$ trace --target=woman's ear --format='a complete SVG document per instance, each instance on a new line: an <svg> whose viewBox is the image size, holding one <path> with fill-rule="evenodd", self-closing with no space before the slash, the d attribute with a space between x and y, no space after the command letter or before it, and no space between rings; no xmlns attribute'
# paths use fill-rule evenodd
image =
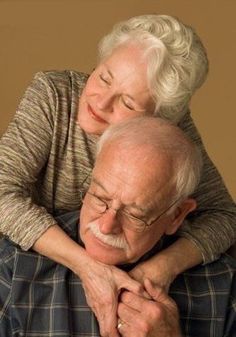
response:
<svg viewBox="0 0 236 337"><path fill-rule="evenodd" d="M175 233L182 224L187 215L195 209L197 205L195 199L189 198L185 200L179 205L178 206L170 217L170 222L167 226L165 233L168 235L171 235Z"/></svg>

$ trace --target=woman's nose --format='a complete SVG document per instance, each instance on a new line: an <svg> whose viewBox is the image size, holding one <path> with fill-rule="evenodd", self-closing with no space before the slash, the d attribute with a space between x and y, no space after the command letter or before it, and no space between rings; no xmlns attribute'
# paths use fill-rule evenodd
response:
<svg viewBox="0 0 236 337"><path fill-rule="evenodd" d="M108 209L101 217L99 222L99 226L101 233L106 234L117 234L121 233L122 229L122 225L119 222L117 216L117 211L112 209Z"/></svg>
<svg viewBox="0 0 236 337"><path fill-rule="evenodd" d="M102 111L113 112L113 106L115 98L115 97L112 92L111 94L110 92L108 93L104 93L100 95L97 99L97 108Z"/></svg>

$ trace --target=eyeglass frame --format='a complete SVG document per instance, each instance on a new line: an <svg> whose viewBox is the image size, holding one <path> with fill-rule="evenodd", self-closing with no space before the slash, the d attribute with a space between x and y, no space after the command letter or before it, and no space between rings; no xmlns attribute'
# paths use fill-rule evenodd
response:
<svg viewBox="0 0 236 337"><path fill-rule="evenodd" d="M121 213L125 214L128 218L133 218L133 219L138 221L144 225L143 227L140 226L141 230L136 230L139 228L138 227L135 229L131 227L129 227L132 231L140 233L144 232L147 228L149 228L157 221L167 212L175 205L180 201L182 197L177 198L174 202L173 202L160 214L148 224L147 222L133 215L126 213L123 209L123 211L119 209L115 209L109 206L106 201L105 201L99 197L88 190L82 199L82 205L84 202L84 200L87 194L88 194L92 196L97 199L104 204L105 208L106 209L102 212L96 212L99 214L105 214L109 209L116 211L116 213Z"/></svg>

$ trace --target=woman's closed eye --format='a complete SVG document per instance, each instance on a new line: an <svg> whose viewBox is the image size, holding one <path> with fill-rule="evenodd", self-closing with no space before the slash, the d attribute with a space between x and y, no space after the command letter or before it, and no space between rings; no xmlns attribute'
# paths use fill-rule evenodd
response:
<svg viewBox="0 0 236 337"><path fill-rule="evenodd" d="M134 106L133 105L133 104L126 99L122 97L121 96L121 100L124 106L130 110L135 110Z"/></svg>
<svg viewBox="0 0 236 337"><path fill-rule="evenodd" d="M99 77L102 82L108 85L111 85L111 81L109 77L104 75L105 74L99 74Z"/></svg>

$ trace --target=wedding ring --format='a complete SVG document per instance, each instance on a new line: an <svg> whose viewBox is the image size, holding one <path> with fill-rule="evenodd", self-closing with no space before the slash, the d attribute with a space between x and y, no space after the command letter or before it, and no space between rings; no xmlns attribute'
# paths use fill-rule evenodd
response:
<svg viewBox="0 0 236 337"><path fill-rule="evenodd" d="M119 321L117 327L118 330L122 327L123 323L122 321Z"/></svg>

